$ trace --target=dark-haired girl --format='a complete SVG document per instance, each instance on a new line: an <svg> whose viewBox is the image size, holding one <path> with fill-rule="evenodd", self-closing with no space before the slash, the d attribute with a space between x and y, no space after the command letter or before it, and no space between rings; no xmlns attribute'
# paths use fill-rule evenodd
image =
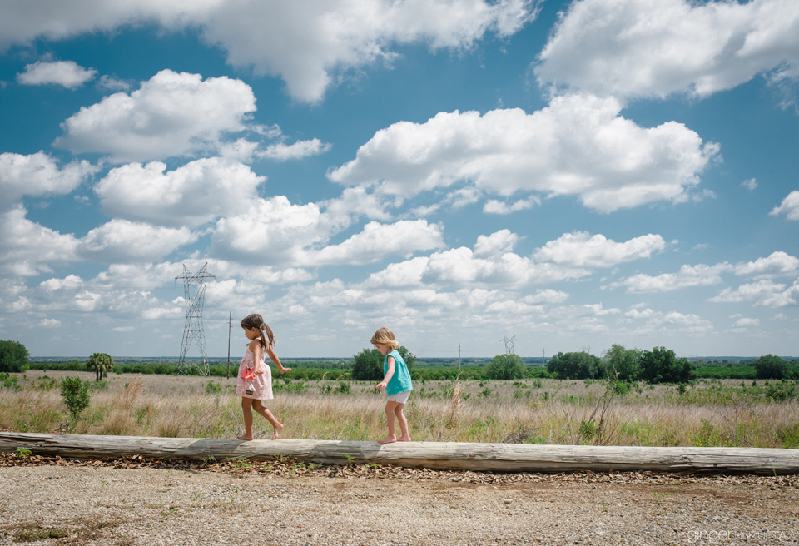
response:
<svg viewBox="0 0 799 546"><path fill-rule="evenodd" d="M244 435L237 437L242 440L253 440L253 418L252 413L253 409L271 423L274 429L272 439L279 439L281 431L284 427L271 412L262 405L261 401L273 399L271 380L271 367L264 361L267 354L282 374L291 370L282 366L272 347L276 342L275 335L259 314L250 314L241 321L241 325L245 332L246 337L250 340L245 355L242 359L237 381L236 395L241 397L241 405L243 410L246 430Z"/></svg>

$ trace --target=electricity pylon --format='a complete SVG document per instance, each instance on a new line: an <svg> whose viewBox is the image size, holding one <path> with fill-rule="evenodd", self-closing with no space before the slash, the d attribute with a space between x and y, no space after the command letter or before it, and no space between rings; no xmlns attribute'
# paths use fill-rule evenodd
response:
<svg viewBox="0 0 799 546"><path fill-rule="evenodd" d="M178 368L178 374L188 374L192 372L192 368L198 368L202 375L209 375L209 368L206 351L202 313L206 288L206 279L216 277L206 272L207 263L195 274L191 274L184 264L182 275L175 277L184 281L184 285L186 304L186 320L182 342L181 353ZM202 361L202 365L192 362L187 363L185 359L191 341L195 341L200 350Z"/></svg>

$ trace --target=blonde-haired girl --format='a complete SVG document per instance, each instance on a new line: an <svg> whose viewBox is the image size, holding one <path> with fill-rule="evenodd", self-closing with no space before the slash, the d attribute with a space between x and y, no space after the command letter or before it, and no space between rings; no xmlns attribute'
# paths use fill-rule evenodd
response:
<svg viewBox="0 0 799 546"><path fill-rule="evenodd" d="M275 335L259 314L251 314L242 319L241 324L246 336L250 341L245 354L241 362L237 382L236 395L241 397L241 405L243 410L246 430L244 435L237 437L242 440L253 440L253 418L252 413L253 409L271 423L274 429L273 439L278 439L281 431L284 427L269 410L262 406L261 401L273 399L271 380L271 367L265 363L265 355L268 354L270 358L276 365L282 374L292 369L282 366L272 347L276 342Z"/></svg>
<svg viewBox="0 0 799 546"><path fill-rule="evenodd" d="M406 402L413 387L408 369L402 357L397 350L399 346L394 334L390 329L384 327L377 330L370 341L384 357L384 380L375 387L379 390L384 388L388 397L385 410L388 426L388 436L378 441L379 444L386 444L401 441L411 441L408 429L408 423L403 411ZM395 416L399 423L401 434L397 439L395 432Z"/></svg>

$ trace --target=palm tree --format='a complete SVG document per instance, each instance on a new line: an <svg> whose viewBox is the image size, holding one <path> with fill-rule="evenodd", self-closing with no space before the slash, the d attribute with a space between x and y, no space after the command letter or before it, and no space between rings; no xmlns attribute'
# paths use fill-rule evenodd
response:
<svg viewBox="0 0 799 546"><path fill-rule="evenodd" d="M104 373L113 368L113 360L111 356L104 353L93 353L87 361L87 371L96 371L97 375L96 380L100 381Z"/></svg>

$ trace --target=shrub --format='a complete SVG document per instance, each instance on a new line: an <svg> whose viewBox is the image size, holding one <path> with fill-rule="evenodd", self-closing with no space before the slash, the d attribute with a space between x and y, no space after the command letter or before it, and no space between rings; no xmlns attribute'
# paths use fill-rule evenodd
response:
<svg viewBox="0 0 799 546"><path fill-rule="evenodd" d="M88 392L87 383L82 381L79 377L65 377L61 383L61 391L62 399L72 415L74 421L77 421L81 412L89 406L90 401L90 397Z"/></svg>
<svg viewBox="0 0 799 546"><path fill-rule="evenodd" d="M338 387L333 391L337 394L347 395L351 394L351 387L349 382L341 381L340 381Z"/></svg>
<svg viewBox="0 0 799 546"><path fill-rule="evenodd" d="M640 360L640 378L651 384L662 383L686 383L692 380L694 376L693 366L687 359L683 358L677 359L674 351L665 349L665 347L654 347L652 351L643 351Z"/></svg>
<svg viewBox="0 0 799 546"><path fill-rule="evenodd" d="M759 379L784 379L788 377L788 364L785 360L778 356L772 355L764 355L753 362L756 372L756 377Z"/></svg>
<svg viewBox="0 0 799 546"><path fill-rule="evenodd" d="M485 378L492 380L505 380L520 379L525 377L525 369L521 361L520 357L514 354L504 354L495 356L487 368L485 374Z"/></svg>
<svg viewBox="0 0 799 546"><path fill-rule="evenodd" d="M29 354L25 346L16 341L6 340L0 341L0 372L21 372L27 367Z"/></svg>
<svg viewBox="0 0 799 546"><path fill-rule="evenodd" d="M637 379L639 375L639 361L643 351L636 349L625 349L622 345L615 344L603 354L606 367L606 372L609 378L624 381L629 381Z"/></svg>
<svg viewBox="0 0 799 546"><path fill-rule="evenodd" d="M547 363L547 368L550 374L554 375L558 379L593 379L600 378L602 373L601 361L598 357L591 355L584 351L579 352L559 353Z"/></svg>
<svg viewBox="0 0 799 546"><path fill-rule="evenodd" d="M354 356L352 368L352 379L357 380L361 380L378 381L383 379L385 375L384 370L384 363L385 357L380 353L378 349L365 349ZM416 358L405 346L399 346L398 351L410 373Z"/></svg>

